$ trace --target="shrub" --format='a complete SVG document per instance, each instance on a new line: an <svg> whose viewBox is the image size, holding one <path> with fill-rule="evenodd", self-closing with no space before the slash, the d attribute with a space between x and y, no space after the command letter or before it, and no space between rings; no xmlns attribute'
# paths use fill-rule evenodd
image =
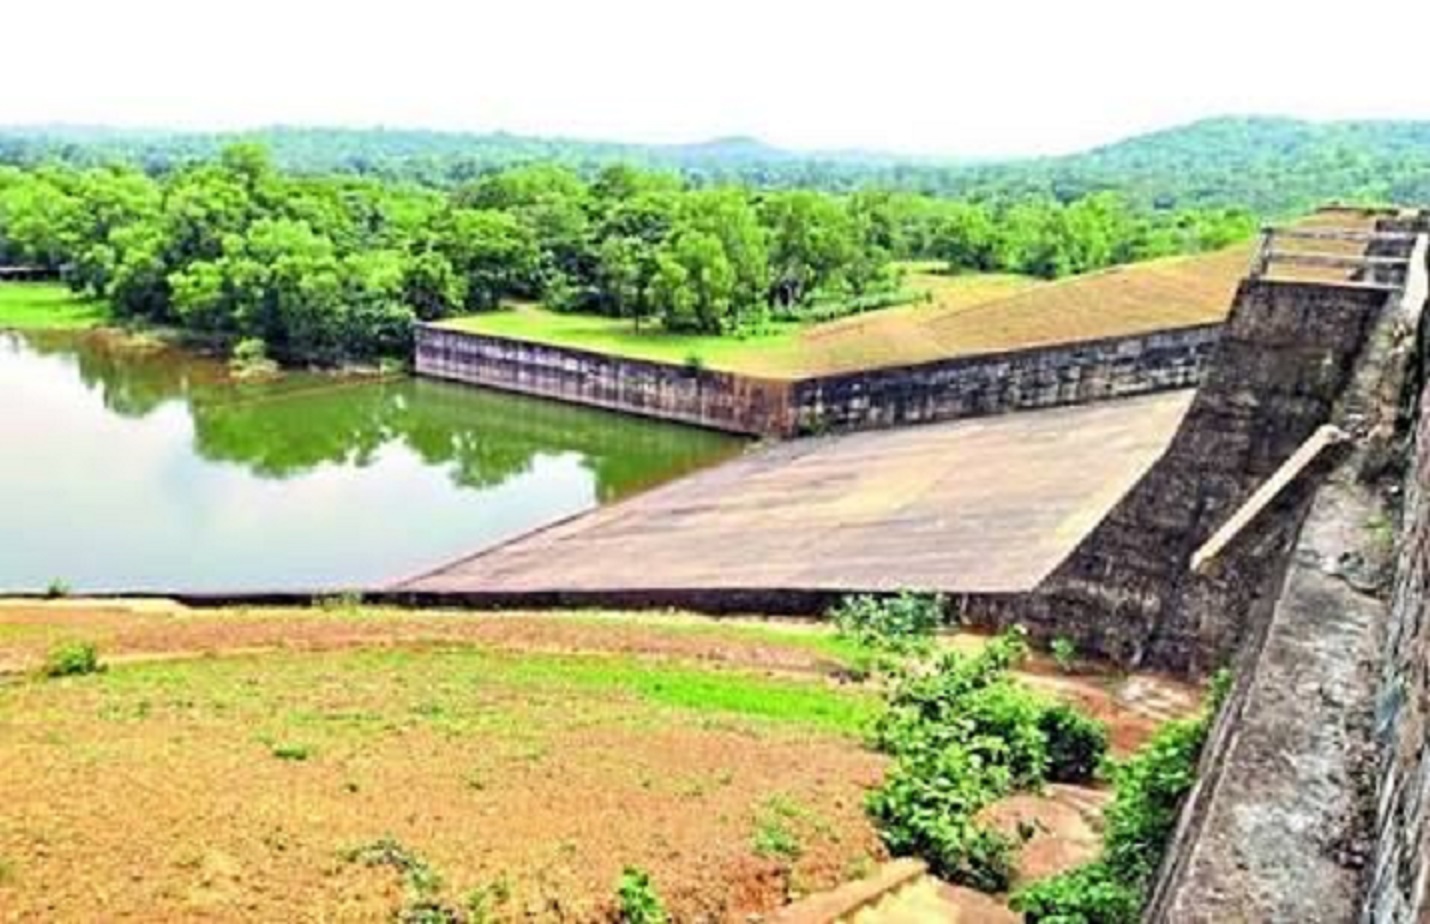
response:
<svg viewBox="0 0 1430 924"><path fill-rule="evenodd" d="M262 338L253 337L240 340L232 349L229 366L231 374L239 378L252 378L274 375L278 370L278 364L269 358L266 343Z"/></svg>
<svg viewBox="0 0 1430 924"><path fill-rule="evenodd" d="M870 649L901 655L923 654L931 650L934 633L943 621L946 600L942 595L905 592L894 597L884 598L862 595L844 598L831 612L830 616L840 635Z"/></svg>
<svg viewBox="0 0 1430 924"><path fill-rule="evenodd" d="M48 653L42 669L44 675L52 678L93 674L100 672L104 669L99 660L96 646L86 642L66 642L53 647Z"/></svg>
<svg viewBox="0 0 1430 924"><path fill-rule="evenodd" d="M1138 893L1117 880L1102 863L1091 863L1030 885L1014 894L1009 906L1024 915L1025 924L1136 924L1140 917L1141 901Z"/></svg>
<svg viewBox="0 0 1430 924"><path fill-rule="evenodd" d="M619 919L623 924L666 924L668 917L662 902L656 893L647 872L634 867L626 867L621 876L617 892Z"/></svg>
<svg viewBox="0 0 1430 924"><path fill-rule="evenodd" d="M1116 794L1105 815L1104 859L1110 871L1121 881L1144 893L1160 864L1166 843L1176 824L1182 800L1195 783L1197 764L1209 723L1207 716L1166 722L1147 743L1113 772Z"/></svg>
<svg viewBox="0 0 1430 924"><path fill-rule="evenodd" d="M927 861L935 873L954 882L995 891L1004 889L1012 868L1012 845L1007 839L979 825L973 818L979 810L1011 789L1007 768L990 764L957 743L940 748L907 755L894 766L882 786L870 793L865 806L893 855L915 855Z"/></svg>
<svg viewBox="0 0 1430 924"><path fill-rule="evenodd" d="M970 696L1004 680L1007 670L1026 658L1027 648L1020 635L1007 634L991 642L975 655L970 656L952 652L945 653L929 669L910 673L903 677L888 696L888 708L875 724L875 743L882 750L895 755L945 741L952 737L965 738L979 730L966 727Z"/></svg>
<svg viewBox="0 0 1430 924"><path fill-rule="evenodd" d="M1039 717L1039 726L1046 738L1048 779L1056 782L1081 783L1092 780L1107 753L1108 735L1105 724L1080 713L1066 704L1058 703L1047 707Z"/></svg>
<svg viewBox="0 0 1430 924"><path fill-rule="evenodd" d="M1007 767L1013 789L1035 788L1047 777L1049 766L1048 741L1042 726L1042 717L1052 704L1013 679L1000 677L997 681L970 693L965 699L961 721L970 747L981 759Z"/></svg>
<svg viewBox="0 0 1430 924"><path fill-rule="evenodd" d="M1050 645L1050 651L1057 666L1063 673L1070 673L1075 665L1076 649L1072 641L1065 637L1054 638Z"/></svg>
<svg viewBox="0 0 1430 924"><path fill-rule="evenodd" d="M71 592L70 586L64 579L56 578L50 581L46 588L45 594L48 599L58 599L68 597Z"/></svg>
<svg viewBox="0 0 1430 924"><path fill-rule="evenodd" d="M1106 733L1100 724L1023 687L1007 672L1027 655L1022 636L1011 633L993 641L973 657L953 652L906 672L888 695L888 707L873 730L877 747L897 757L883 784L869 795L865 806L893 854L921 856L939 876L986 891L1006 890L1013 873L1014 840L976 822L977 812L1015 789L1036 787L1051 774L1055 779L1087 778L1097 767L1106 749Z"/></svg>

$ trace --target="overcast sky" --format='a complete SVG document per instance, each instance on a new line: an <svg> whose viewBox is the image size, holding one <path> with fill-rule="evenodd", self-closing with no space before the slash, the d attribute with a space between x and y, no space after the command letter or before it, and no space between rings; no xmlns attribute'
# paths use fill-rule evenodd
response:
<svg viewBox="0 0 1430 924"><path fill-rule="evenodd" d="M1430 1L1385 0L1342 6L1274 0L1054 0L867 0L500 0L6 0L0 8L0 124L59 122L194 128L240 128L272 124L387 125L665 142L744 133L800 149L852 147L973 156L1062 152L1217 113L1275 113L1317 118L1430 116L1430 73L1425 67Z"/></svg>

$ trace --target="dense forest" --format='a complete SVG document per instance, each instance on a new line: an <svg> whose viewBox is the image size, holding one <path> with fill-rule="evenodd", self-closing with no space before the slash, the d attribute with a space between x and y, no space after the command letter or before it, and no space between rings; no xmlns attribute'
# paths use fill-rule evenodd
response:
<svg viewBox="0 0 1430 924"><path fill-rule="evenodd" d="M562 165L589 179L614 162L676 173L693 186L741 184L767 189L807 188L840 194L873 187L1006 205L1036 195L1067 203L1099 192L1116 191L1138 207L1243 207L1266 219L1298 214L1330 200L1409 203L1430 201L1430 123L1382 121L1315 123L1279 118L1216 118L1142 136L1070 156L983 163L973 163L858 152L802 153L779 149L749 138L727 138L699 144L655 146L523 137L500 133L481 135L427 131L274 128L239 136L65 128L0 130L0 163L31 165L57 160L81 167L125 162L155 176L195 162L212 160L234 140L257 141L269 148L281 170L312 174L346 173L455 188L493 170L537 163Z"/></svg>
<svg viewBox="0 0 1430 924"><path fill-rule="evenodd" d="M176 327L224 344L242 344L245 357L328 364L408 353L411 321L498 308L505 300L539 300L558 310L591 312L658 324L665 330L720 334L756 330L774 320L819 320L904 299L896 260L942 260L950 271L1007 271L1049 278L1160 255L1220 247L1251 232L1253 219L1244 210L1140 208L1112 193L1100 193L1065 202L1033 193L1006 203L948 199L876 188L841 195L809 189L765 190L745 185L702 186L676 174L611 164L589 177L560 165L536 164L495 170L448 188L360 175L283 172L260 144L226 146L216 158L151 174L128 165L79 167L57 162L0 169L0 263L34 264L56 273L78 292L108 299L116 316Z"/></svg>

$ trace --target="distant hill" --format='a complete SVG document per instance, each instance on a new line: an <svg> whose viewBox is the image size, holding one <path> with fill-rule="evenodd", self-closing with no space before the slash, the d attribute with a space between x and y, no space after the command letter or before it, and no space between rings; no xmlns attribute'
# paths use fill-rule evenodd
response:
<svg viewBox="0 0 1430 924"><path fill-rule="evenodd" d="M211 156L238 138L266 143L281 167L300 172L349 172L401 178L437 185L459 183L492 169L539 161L557 162L586 173L617 161L678 172L697 183L737 181L765 187L811 186L838 191L877 186L942 195L1011 200L1042 194L1064 200L1112 189L1158 208L1237 204L1271 217L1301 212L1326 201L1430 203L1430 122L1368 121L1317 123L1274 117L1220 117L1150 133L1063 157L977 163L867 151L801 152L776 147L754 137L729 137L688 144L651 145L541 137L396 129L266 128L250 132L211 134L69 126L0 127L0 163L31 163L51 158L84 164L128 161L156 173Z"/></svg>
<svg viewBox="0 0 1430 924"><path fill-rule="evenodd" d="M1430 122L1392 121L1354 121L1319 123L1272 117L1221 117L1139 136L1078 154L1004 169L1004 176L1041 179L1051 185L1068 184L1132 189L1152 199L1180 204L1237 203L1271 214L1299 211L1331 199L1412 204L1430 202Z"/></svg>

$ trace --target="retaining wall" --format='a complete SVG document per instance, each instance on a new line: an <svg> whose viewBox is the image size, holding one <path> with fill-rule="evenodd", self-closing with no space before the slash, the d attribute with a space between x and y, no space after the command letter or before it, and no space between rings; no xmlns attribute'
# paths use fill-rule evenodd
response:
<svg viewBox="0 0 1430 924"><path fill-rule="evenodd" d="M746 434L786 434L793 429L789 382L610 356L605 354L460 331L421 323L416 328L416 370L418 374Z"/></svg>
<svg viewBox="0 0 1430 924"><path fill-rule="evenodd" d="M1281 518L1264 518L1265 527L1236 568L1218 577L1195 577L1188 568L1192 553L1325 421L1349 381L1369 329L1394 294L1382 287L1261 280L1243 281L1203 385L1166 452L1026 604L1021 618L1035 631L1081 633L1080 644L1117 661L1198 673L1225 663L1242 643L1250 611L1295 535L1298 506L1294 497L1280 501Z"/></svg>
<svg viewBox="0 0 1430 924"><path fill-rule="evenodd" d="M1386 617L1374 720L1376 752L1374 844L1362 914L1366 922L1406 922L1430 918L1430 773L1430 621L1425 614L1430 592L1430 382L1426 381L1427 333L1422 315L1412 393L1416 397L1408 416L1409 443L1403 479L1393 589Z"/></svg>
<svg viewBox="0 0 1430 924"><path fill-rule="evenodd" d="M1255 594L1221 593L1223 633L1238 640L1234 691L1213 729L1145 920L1154 922L1424 920L1427 789L1425 722L1427 632L1423 619L1425 534L1430 529L1423 488L1430 471L1430 436L1423 421L1408 473L1405 523L1395 568L1387 516L1396 492L1387 462L1408 430L1402 395L1418 393L1422 384L1414 345L1426 297L1425 238L1419 239L1405 291L1393 294L1379 314L1330 419L1355 439L1329 458L1330 472L1306 478L1286 500L1302 508L1292 516L1263 510L1267 529L1283 518L1296 525L1286 549L1255 581ZM1213 567L1242 574L1256 549L1230 549ZM1182 601L1181 619L1206 618Z"/></svg>
<svg viewBox="0 0 1430 924"><path fill-rule="evenodd" d="M748 434L784 437L814 432L876 428L1083 403L1193 386L1200 382L1217 343L1220 325L1211 324L1068 344L988 354L832 376L788 380L764 378L616 357L599 353L459 331L435 325L417 326L416 367L420 374Z"/></svg>

